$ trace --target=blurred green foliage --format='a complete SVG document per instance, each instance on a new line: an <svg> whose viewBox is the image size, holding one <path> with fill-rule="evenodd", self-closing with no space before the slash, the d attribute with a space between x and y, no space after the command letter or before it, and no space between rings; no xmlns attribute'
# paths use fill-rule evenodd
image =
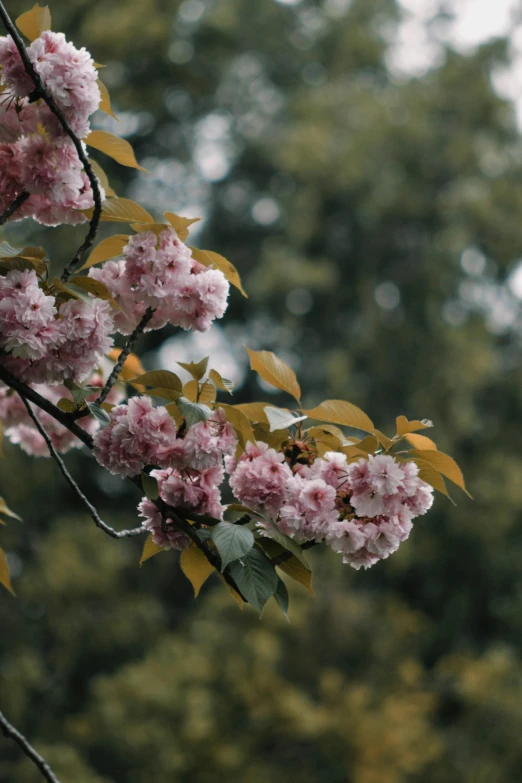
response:
<svg viewBox="0 0 522 783"><path fill-rule="evenodd" d="M327 397L343 397L363 407L386 433L398 413L433 419L440 446L458 458L475 501L458 498L457 508L441 498L396 555L368 572L354 572L326 555L315 555L317 599L295 591L291 626L271 610L260 623L251 611L239 612L219 583L208 584L196 606L174 555L162 554L138 569L139 543L106 539L76 508L76 503L48 460L30 460L9 446L1 474L1 493L26 522L2 529L2 541L11 556L17 600L1 596L0 706L48 757L65 783L218 783L264 783L281 780L368 783L512 783L520 778L522 714L522 481L520 315L506 282L522 255L522 150L512 107L491 90L490 71L507 60L505 41L492 41L466 56L447 49L443 64L419 79L398 79L386 70L386 32L399 16L394 0L283 4L237 0L166 2L159 0L70 0L52 7L54 25L108 66L104 74L124 130L150 174L149 179L106 164L116 192L141 199L155 212L200 203L207 217L199 244L229 256L243 276L250 300L232 294L228 321L251 347L273 349L295 365L309 406ZM132 525L136 500L120 480L105 479L87 456L67 457L83 486L111 522ZM79 230L44 231L17 224L12 238L28 232L63 261L78 241ZM7 741L0 751L0 783L33 783L39 776ZM242 387L238 401L260 398L261 392L252 377ZM209 154L217 156L218 174L202 177ZM151 335L145 346L152 357L160 338Z"/></svg>

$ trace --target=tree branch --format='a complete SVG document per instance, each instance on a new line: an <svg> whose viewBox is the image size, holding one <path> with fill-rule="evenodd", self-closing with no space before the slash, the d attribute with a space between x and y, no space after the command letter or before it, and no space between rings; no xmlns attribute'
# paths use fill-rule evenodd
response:
<svg viewBox="0 0 522 783"><path fill-rule="evenodd" d="M13 201L0 216L0 225L6 224L6 222L14 213L30 196L29 192L22 191Z"/></svg>
<svg viewBox="0 0 522 783"><path fill-rule="evenodd" d="M50 415L61 424L68 429L92 451L92 438L89 434L73 421L71 421L68 415L51 402L43 397L37 392L19 380L14 376L0 363L0 380Z"/></svg>
<svg viewBox="0 0 522 783"><path fill-rule="evenodd" d="M29 416L37 429L44 439L47 445L50 454L57 464L60 471L77 496L89 511L96 526L98 527L111 537L116 539L132 537L146 532L142 526L130 530L116 531L104 522L100 517L96 509L84 494L76 483L67 469L63 460L56 450L51 439L32 409L29 403L23 395L24 394L18 393L25 406Z"/></svg>
<svg viewBox="0 0 522 783"><path fill-rule="evenodd" d="M23 753L31 760L48 783L61 783L49 765L45 760L31 745L24 735L15 728L5 717L0 711L0 728L5 737L13 740L21 748Z"/></svg>
<svg viewBox="0 0 522 783"><path fill-rule="evenodd" d="M155 311L149 307L136 327L129 337L112 370L102 391L95 402L100 405L104 402L118 378L119 374L135 343L138 338L143 332L147 324L151 319Z"/></svg>
<svg viewBox="0 0 522 783"><path fill-rule="evenodd" d="M80 140L71 128L63 112L57 105L31 62L24 43L16 27L3 4L0 0L0 16L6 29L11 36L18 50L26 72L35 85L35 91L31 97L35 99L42 98L56 117L64 131L71 139L91 185L94 203L93 215L90 221L88 233L84 241L64 270L61 277L62 281L67 281L72 273L94 241L100 221L102 207L101 194L98 180L94 172Z"/></svg>

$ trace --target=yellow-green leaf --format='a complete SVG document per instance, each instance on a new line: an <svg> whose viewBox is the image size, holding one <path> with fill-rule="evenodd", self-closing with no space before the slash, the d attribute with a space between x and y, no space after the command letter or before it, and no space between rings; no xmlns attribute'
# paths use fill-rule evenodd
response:
<svg viewBox="0 0 522 783"><path fill-rule="evenodd" d="M75 403L70 399L66 398L62 398L57 402L57 407L61 410L68 413L75 412L76 408Z"/></svg>
<svg viewBox="0 0 522 783"><path fill-rule="evenodd" d="M377 439L384 449L389 450L393 445L393 441L381 432L375 428L374 434Z"/></svg>
<svg viewBox="0 0 522 783"><path fill-rule="evenodd" d="M22 521L22 518L10 509L7 505L4 499L0 496L0 514L1 514L19 521Z"/></svg>
<svg viewBox="0 0 522 783"><path fill-rule="evenodd" d="M152 231L158 238L162 231L169 228L168 224L160 223L134 223L129 226L136 232Z"/></svg>
<svg viewBox="0 0 522 783"><path fill-rule="evenodd" d="M182 217L170 212L165 212L164 215L167 220L175 230L181 240L184 241L188 236L188 228L193 224L200 221L202 218L188 218Z"/></svg>
<svg viewBox="0 0 522 783"><path fill-rule="evenodd" d="M204 250L193 247L191 247L193 257L200 263L207 267L212 266L222 272L227 280L242 293L245 298L249 298L248 297L242 286L241 280L239 274L236 269L230 261L222 256L212 251Z"/></svg>
<svg viewBox="0 0 522 783"><path fill-rule="evenodd" d="M146 392L149 396L158 397L174 402L180 398L181 392L159 387L155 387L153 388L149 388Z"/></svg>
<svg viewBox="0 0 522 783"><path fill-rule="evenodd" d="M0 547L0 583L13 595L15 595L14 591L11 584L10 577L6 555Z"/></svg>
<svg viewBox="0 0 522 783"><path fill-rule="evenodd" d="M135 168L148 173L149 172L137 163L133 149L129 142L109 132L100 130L93 130L84 140L87 145L100 151L112 158L122 165L129 167Z"/></svg>
<svg viewBox="0 0 522 783"><path fill-rule="evenodd" d="M266 402L256 402L252 403L247 403L234 405L235 408L246 415L249 420L253 422L262 422L268 425L268 420L265 412Z"/></svg>
<svg viewBox="0 0 522 783"><path fill-rule="evenodd" d="M194 362L187 363L181 362L177 362L181 367L191 374L193 378L197 381L201 380L204 376L207 370L208 363L209 357L206 357L196 363Z"/></svg>
<svg viewBox="0 0 522 783"><path fill-rule="evenodd" d="M197 597L202 586L215 569L209 562L200 549L194 543L190 547L182 551L180 559L180 563L182 571L193 586L195 597Z"/></svg>
<svg viewBox="0 0 522 783"><path fill-rule="evenodd" d="M132 383L136 383L144 386L162 388L171 390L182 393L182 382L176 374L166 370L157 370L155 371L150 371L136 377L132 378Z"/></svg>
<svg viewBox="0 0 522 783"><path fill-rule="evenodd" d="M246 348L250 358L251 369L255 371L268 383L290 394L299 402L301 395L301 390L295 374L288 365L276 356L273 352L267 351L256 351Z"/></svg>
<svg viewBox="0 0 522 783"><path fill-rule="evenodd" d="M180 410L177 406L175 402L171 402L165 406L165 407L169 414L174 420L178 428L180 427L184 420Z"/></svg>
<svg viewBox="0 0 522 783"><path fill-rule="evenodd" d="M199 390L199 397L198 402L207 404L215 402L216 398L216 386L212 383L206 380L201 386Z"/></svg>
<svg viewBox="0 0 522 783"><path fill-rule="evenodd" d="M135 202L129 199L123 198L110 198L103 203L100 221L105 222L139 223L144 224L153 223L153 217L145 209ZM92 217L93 211L93 207L80 211L89 219Z"/></svg>
<svg viewBox="0 0 522 783"><path fill-rule="evenodd" d="M234 389L234 383L230 380L223 378L220 373L213 369L209 370L209 377L218 388L231 394Z"/></svg>
<svg viewBox="0 0 522 783"><path fill-rule="evenodd" d="M37 4L30 10L20 15L16 20L16 25L20 31L25 36L31 41L33 41L40 36L42 32L51 29L51 15L48 6L41 7Z"/></svg>
<svg viewBox="0 0 522 783"><path fill-rule="evenodd" d="M227 421L234 427L240 443L243 448L243 450L249 441L255 444L255 438L249 421L245 414L237 409L236 407L220 403L219 402L218 407L224 410Z"/></svg>
<svg viewBox="0 0 522 783"><path fill-rule="evenodd" d="M437 447L434 441L427 437L422 435L414 434L410 433L405 436L406 440L410 443L416 448L422 450L431 450L438 451Z"/></svg>
<svg viewBox="0 0 522 783"><path fill-rule="evenodd" d="M450 456L438 451L432 450L418 450L414 449L409 452L409 456L413 457L416 462L419 459L429 464L445 477L449 479L458 486L471 497L466 488L463 475L458 465Z"/></svg>
<svg viewBox="0 0 522 783"><path fill-rule="evenodd" d="M102 167L91 157L89 160L94 173L104 190L107 197L116 197L116 193L109 183L108 177Z"/></svg>
<svg viewBox="0 0 522 783"><path fill-rule="evenodd" d="M229 584L227 582L223 575L217 571L216 572L219 578L222 582L228 589L233 598L241 610L243 610L244 602L242 598L238 592Z"/></svg>
<svg viewBox="0 0 522 783"><path fill-rule="evenodd" d="M452 500L447 490L444 479L440 473L428 463L418 459L415 461L419 468L419 478L424 481L435 489L443 494L451 500Z"/></svg>
<svg viewBox="0 0 522 783"><path fill-rule="evenodd" d="M101 241L93 250L84 264L79 271L83 270L105 261L122 255L123 250L129 239L129 235L122 235L118 234L109 237Z"/></svg>
<svg viewBox="0 0 522 783"><path fill-rule="evenodd" d="M87 276L77 276L71 279L70 283L93 295L98 298L108 301L114 309L121 310L105 283Z"/></svg>
<svg viewBox="0 0 522 783"><path fill-rule="evenodd" d="M152 535L149 535L146 540L144 545L143 550L139 564L141 566L144 562L162 551L164 551L162 547L158 545L153 542Z"/></svg>
<svg viewBox="0 0 522 783"><path fill-rule="evenodd" d="M105 84L98 78L97 83L100 91L101 99L100 103L98 108L110 116L117 121L119 121L117 117L112 110L110 96L107 88Z"/></svg>
<svg viewBox="0 0 522 783"><path fill-rule="evenodd" d="M193 379L186 383L183 387L183 396L191 402L196 402L198 398L199 388L198 382Z"/></svg>
<svg viewBox="0 0 522 783"><path fill-rule="evenodd" d="M397 434L401 436L423 429L432 427L433 423L426 419L421 421L417 420L408 421L406 417L402 415L396 418Z"/></svg>
<svg viewBox="0 0 522 783"><path fill-rule="evenodd" d="M125 361L119 374L119 380L126 382L131 382L133 378L144 373L145 371L138 357L131 352ZM113 348L108 355L109 359L116 363L121 353L121 348ZM142 392L145 388L139 384L131 383L138 391Z"/></svg>
<svg viewBox="0 0 522 783"><path fill-rule="evenodd" d="M326 400L315 408L304 411L310 418L350 427L372 433L374 430L374 425L370 418L360 409L351 403L341 400Z"/></svg>

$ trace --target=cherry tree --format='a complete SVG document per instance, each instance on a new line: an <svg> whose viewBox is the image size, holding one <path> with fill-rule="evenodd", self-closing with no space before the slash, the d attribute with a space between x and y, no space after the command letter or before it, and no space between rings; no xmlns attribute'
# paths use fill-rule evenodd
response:
<svg viewBox="0 0 522 783"><path fill-rule="evenodd" d="M45 226L86 225L86 235L71 259L65 259L60 277L52 277L46 249L0 243L0 419L7 439L35 457L51 457L99 529L113 538L144 536L142 562L159 553L178 549L180 566L198 594L203 583L215 572L240 606L247 603L260 613L272 598L287 616L289 599L285 579L297 580L311 592L312 573L305 552L318 544L331 548L352 569L368 568L393 554L410 534L414 520L431 509L434 489L448 496L446 478L466 492L463 476L456 463L421 432L433 424L398 416L393 436L382 434L364 411L344 400L327 400L310 409L301 408L301 390L294 371L272 352L248 350L251 368L267 383L289 395L287 409L263 402L233 404L233 383L208 366L208 359L179 364L192 378L185 385L171 368L145 371L133 349L143 333L170 326L204 332L225 315L231 285L235 295L246 295L235 267L221 255L188 244L191 220L166 210L160 223L142 205L115 195L101 166L89 155L95 149L124 165L141 169L128 142L108 132L91 129L91 117L98 109L112 115L110 97L91 55L51 29L50 9L36 6L13 22L0 2L0 14L7 34L0 38L0 225L31 219ZM77 447L89 452L104 469L135 485L140 493L135 528L118 531L105 522L71 475L61 455ZM48 781L57 782L56 774L0 712L0 725L5 735L18 743ZM95 245L100 222L123 225L130 233L114 234ZM5 553L0 549L0 583L13 593ZM0 515L16 519L17 514L0 498ZM125 336L124 348L114 348L114 335ZM224 503L224 491L233 502Z"/></svg>

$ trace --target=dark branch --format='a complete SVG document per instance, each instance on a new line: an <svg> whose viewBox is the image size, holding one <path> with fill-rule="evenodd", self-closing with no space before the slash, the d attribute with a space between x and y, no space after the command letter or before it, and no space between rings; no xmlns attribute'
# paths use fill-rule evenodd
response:
<svg viewBox="0 0 522 783"><path fill-rule="evenodd" d="M45 760L31 745L22 733L17 730L5 717L0 711L0 727L4 736L14 741L21 748L23 753L31 760L48 783L61 783L49 765Z"/></svg>
<svg viewBox="0 0 522 783"><path fill-rule="evenodd" d="M149 307L143 316L141 320L129 337L112 370L102 391L96 401L96 403L101 405L106 399L117 380L120 372L136 341L143 332L147 324L151 319L154 313L153 309Z"/></svg>
<svg viewBox="0 0 522 783"><path fill-rule="evenodd" d="M99 224L102 207L101 194L97 178L94 172L80 140L71 128L63 112L57 105L31 62L23 41L15 25L12 21L3 4L0 0L0 16L6 29L12 37L20 55L26 72L36 87L31 97L35 99L42 98L56 117L64 131L71 139L89 180L93 194L94 206L93 216L90 221L88 233L84 241L62 273L61 280L66 281L81 261L86 252L93 244Z"/></svg>
<svg viewBox="0 0 522 783"><path fill-rule="evenodd" d="M142 534L147 531L141 526L130 530L117 531L102 521L97 511L80 489L68 471L61 457L56 450L51 439L33 411L29 403L23 395L19 393L29 415L37 429L45 440L50 454L57 464L60 471L77 496L89 511L96 526L113 538L119 539L131 537Z"/></svg>
<svg viewBox="0 0 522 783"><path fill-rule="evenodd" d="M0 216L0 225L6 224L6 222L14 213L30 196L29 192L22 191L13 201L7 208Z"/></svg>
<svg viewBox="0 0 522 783"><path fill-rule="evenodd" d="M19 380L14 376L4 367L0 364L0 381L2 381L8 386L16 391L50 415L61 424L68 429L86 445L90 449L92 449L92 437L73 421L72 422L67 414L37 392Z"/></svg>

